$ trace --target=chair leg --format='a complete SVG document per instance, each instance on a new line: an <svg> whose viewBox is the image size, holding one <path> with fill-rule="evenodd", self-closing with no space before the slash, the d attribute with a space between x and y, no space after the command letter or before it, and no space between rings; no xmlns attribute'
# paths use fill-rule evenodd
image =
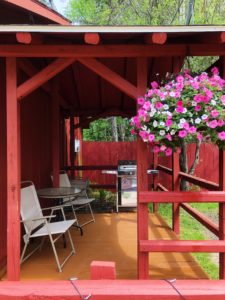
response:
<svg viewBox="0 0 225 300"><path fill-rule="evenodd" d="M55 247L55 243L54 242L51 234L49 234L49 238L51 243L55 258L59 272L62 272L62 269L59 261L57 252Z"/></svg>

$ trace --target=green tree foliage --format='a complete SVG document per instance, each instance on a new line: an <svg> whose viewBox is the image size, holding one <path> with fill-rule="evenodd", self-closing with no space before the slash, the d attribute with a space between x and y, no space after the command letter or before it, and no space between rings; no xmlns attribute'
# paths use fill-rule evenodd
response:
<svg viewBox="0 0 225 300"><path fill-rule="evenodd" d="M187 22L187 18L189 18L188 24L224 24L225 8L225 0L144 0L70 0L66 12L67 15L73 22L81 24L98 25L185 25ZM190 10L191 6L192 5L193 10Z"/></svg>
<svg viewBox="0 0 225 300"><path fill-rule="evenodd" d="M112 117L105 119L100 119L91 123L89 129L84 129L83 132L83 137L84 141L115 141L115 139L112 133L112 129L111 122ZM134 137L130 135L130 127L128 119L119 117L115 117L116 121L117 131L118 141L130 141L134 140Z"/></svg>

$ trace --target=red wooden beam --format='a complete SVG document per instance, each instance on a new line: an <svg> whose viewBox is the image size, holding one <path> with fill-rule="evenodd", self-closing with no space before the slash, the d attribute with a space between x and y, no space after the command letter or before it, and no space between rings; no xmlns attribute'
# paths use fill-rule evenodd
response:
<svg viewBox="0 0 225 300"><path fill-rule="evenodd" d="M225 43L225 32L213 32L215 33L211 33L210 36L206 33L207 34L203 34L198 37L198 42L201 41L201 42L212 43Z"/></svg>
<svg viewBox="0 0 225 300"><path fill-rule="evenodd" d="M17 32L16 35L16 39L18 43L25 44L31 44L32 38L31 34L27 32Z"/></svg>
<svg viewBox="0 0 225 300"><path fill-rule="evenodd" d="M139 137L137 140L137 198L138 204L137 202L138 207L137 212L137 235L138 241L142 239L148 239L148 206L140 202L140 195L141 191L148 189L148 177L147 173L148 167L148 158L149 154L147 144L143 142ZM146 58L137 57L137 85L138 95L142 95L146 92L147 84L147 71L148 67ZM148 279L149 275L149 270L148 253L141 253L138 246L138 279Z"/></svg>
<svg viewBox="0 0 225 300"><path fill-rule="evenodd" d="M144 42L147 44L161 44L161 45L166 43L167 39L167 33L163 32L161 33L156 33L146 34L144 37Z"/></svg>
<svg viewBox="0 0 225 300"><path fill-rule="evenodd" d="M73 166L75 167L69 166L65 166L64 169L67 170L117 170L118 168L118 166L116 165L84 165L82 166Z"/></svg>
<svg viewBox="0 0 225 300"><path fill-rule="evenodd" d="M172 169L159 164L157 166L157 170L159 170L167 174L172 175L172 171L173 173Z"/></svg>
<svg viewBox="0 0 225 300"><path fill-rule="evenodd" d="M20 124L19 120L20 114L18 107L16 91L17 83L17 79L16 58L6 58L6 114L7 124L6 128L7 134L7 276L8 280L19 280L20 276Z"/></svg>
<svg viewBox="0 0 225 300"><path fill-rule="evenodd" d="M94 47L90 45L19 45L0 45L0 56L7 57L59 57L63 58L68 57L73 57L88 58L93 57L97 58L104 57L164 57L179 56L183 57L187 55L196 56L225 55L225 43L221 44L186 44L144 45L97 45Z"/></svg>
<svg viewBox="0 0 225 300"><path fill-rule="evenodd" d="M17 95L18 101L22 99L33 91L52 78L74 62L76 60L73 58L64 58L60 59L57 59L36 74L25 82L20 85L17 89Z"/></svg>
<svg viewBox="0 0 225 300"><path fill-rule="evenodd" d="M40 3L36 2L32 0L25 0L27 1L21 0L6 0L4 1L14 5L26 10L30 11L30 12L34 13L51 20L56 23L63 25L69 25L70 23L69 21L55 11Z"/></svg>
<svg viewBox="0 0 225 300"><path fill-rule="evenodd" d="M180 188L179 175L180 168L179 163L179 154L176 152L174 152L172 156L172 190L175 191L179 191ZM179 203L172 203L172 227L177 236L179 236L180 232L180 207ZM177 72L178 70L178 68L174 68L174 71Z"/></svg>
<svg viewBox="0 0 225 300"><path fill-rule="evenodd" d="M52 88L51 107L52 116L51 121L51 134L52 154L52 169L53 183L53 187L59 187L59 182L60 162L60 112L59 107L58 90L57 92L58 85L58 81L54 79L51 83Z"/></svg>
<svg viewBox="0 0 225 300"><path fill-rule="evenodd" d="M187 212L194 218L198 221L209 230L217 236L219 236L219 227L208 218L201 213L200 212L189 205L185 203L184 203L180 205L182 206L181 207Z"/></svg>
<svg viewBox="0 0 225 300"><path fill-rule="evenodd" d="M128 81L112 70L107 67L96 59L90 58L82 59L84 58L79 58L78 61L97 74L103 78L123 92L135 100L138 96L138 92L136 87Z"/></svg>
<svg viewBox="0 0 225 300"><path fill-rule="evenodd" d="M157 186L158 189L162 191L166 191L167 193L168 189L160 183L158 183Z"/></svg>
<svg viewBox="0 0 225 300"><path fill-rule="evenodd" d="M32 77L38 73L40 71L28 60L24 59L20 59L18 63L20 69L26 74L31 77ZM42 89L50 95L51 95L51 87L49 82L47 82L41 86ZM58 95L60 102L65 108L69 108L67 101L58 93Z"/></svg>
<svg viewBox="0 0 225 300"><path fill-rule="evenodd" d="M221 150L219 150L219 185L221 190L225 191L225 151ZM219 236L220 240L225 240L225 203L221 203L220 205L219 203ZM219 273L220 279L225 279L225 253L221 253L219 257ZM225 56L223 59L223 78L225 78Z"/></svg>
<svg viewBox="0 0 225 300"><path fill-rule="evenodd" d="M84 40L86 44L94 45L98 45L100 42L100 35L97 33L85 33L84 36Z"/></svg>
<svg viewBox="0 0 225 300"><path fill-rule="evenodd" d="M155 300L179 300L181 298L171 285L165 280L100 280L77 280L75 282L76 286L82 295L87 295L91 294L93 299L98 300L106 299L110 300L114 299L121 300L144 300L148 299ZM80 300L80 296L69 281L32 281L10 282L4 281L0 283L0 300L28 300L32 298L38 300L51 300L55 299ZM175 287L185 299L192 300L225 300L225 280L176 280L173 284Z"/></svg>
<svg viewBox="0 0 225 300"><path fill-rule="evenodd" d="M91 279L94 280L104 279L108 279L112 280L116 279L116 273L115 262L101 261L93 261L90 266Z"/></svg>
<svg viewBox="0 0 225 300"><path fill-rule="evenodd" d="M204 240L201 241L197 240L146 240L142 240L138 243L140 243L140 250L144 252L198 252L206 252L217 253L224 252L225 250L225 241L217 240L206 241Z"/></svg>
<svg viewBox="0 0 225 300"><path fill-rule="evenodd" d="M219 191L220 189L218 184L214 182L203 179L199 177L188 174L183 172L179 172L179 176L189 182L197 185L206 189L210 190Z"/></svg>
<svg viewBox="0 0 225 300"><path fill-rule="evenodd" d="M224 203L225 201L225 191L221 191L217 192L213 191L191 192L187 191L187 192L151 192L145 191L140 193L140 199L141 203L152 203L156 202L161 203L195 203L193 202L205 203L209 202L210 203Z"/></svg>

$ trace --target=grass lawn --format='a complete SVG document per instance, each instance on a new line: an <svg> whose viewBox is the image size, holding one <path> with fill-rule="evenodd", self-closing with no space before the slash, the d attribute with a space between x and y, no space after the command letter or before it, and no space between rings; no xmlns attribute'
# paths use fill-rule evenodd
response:
<svg viewBox="0 0 225 300"><path fill-rule="evenodd" d="M198 222L195 220L182 209L180 215L181 219L181 230L180 239L185 240L206 240L212 238L207 237L206 229ZM199 263L202 267L207 273L211 279L218 279L218 271L219 269L217 264L212 260L212 255L208 253L193 253L194 256ZM203 203L199 204L195 203L196 204L192 204L193 207L209 216L216 216L218 213L218 204L207 203ZM159 204L159 212L165 219L171 227L172 221L172 204Z"/></svg>

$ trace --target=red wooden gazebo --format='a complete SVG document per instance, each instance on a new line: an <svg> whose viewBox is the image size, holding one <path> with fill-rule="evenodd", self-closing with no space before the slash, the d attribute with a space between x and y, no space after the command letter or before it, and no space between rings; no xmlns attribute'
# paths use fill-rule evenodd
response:
<svg viewBox="0 0 225 300"><path fill-rule="evenodd" d="M1 226L0 267L7 270L7 282L0 282L0 299L28 299L32 293L43 299L78 299L69 282L44 282L40 288L38 282L20 282L20 180L30 178L39 188L50 184L49 174L53 171L55 187L59 184L59 170L66 165L65 150L65 119L70 119L71 129L71 141L74 140L74 129L85 127L92 121L101 117L118 115L130 117L136 113L136 98L144 93L149 81L154 79L157 73L163 77L166 72L179 72L185 56L220 56L217 65L225 78L225 26L161 27L101 27L73 26L63 17L34 0L5 0L0 3L1 18L0 33L0 103L1 107L0 114L0 164L1 168L0 187L0 212ZM177 155L174 155L171 169L159 165L158 169L172 176L173 192L162 193L148 192L148 180L147 175L148 163L147 146L138 139L137 144L138 189L138 268L140 281L81 281L77 283L83 294L91 292L94 299L115 299L179 299L179 296L168 283L161 281L148 281L148 251L215 252L220 252L220 281L187 281L177 282L177 288L189 299L225 299L225 192L225 153L220 150L219 183L213 183L179 172ZM147 241L148 202L173 202L173 229L179 235L179 207L181 206L208 228L219 236L219 241L179 241L175 242ZM214 202L220 203L220 222L218 228L185 203L197 201ZM212 191L208 192L186 194L178 192L178 181L182 177ZM74 164L73 150L71 153L71 165L67 167L72 170L79 169ZM156 157L151 163L157 167ZM158 188L165 191L164 187L159 184Z"/></svg>

